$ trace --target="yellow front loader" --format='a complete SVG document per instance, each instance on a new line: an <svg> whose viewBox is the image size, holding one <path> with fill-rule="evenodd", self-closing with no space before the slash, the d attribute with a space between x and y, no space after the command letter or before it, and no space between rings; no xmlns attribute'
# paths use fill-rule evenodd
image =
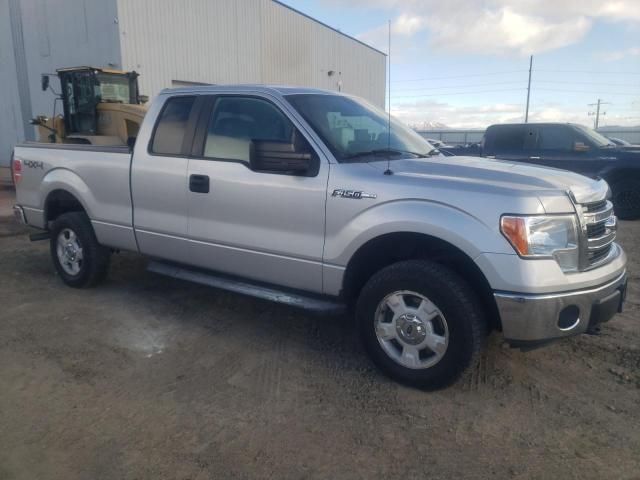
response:
<svg viewBox="0 0 640 480"><path fill-rule="evenodd" d="M39 142L105 145L126 145L132 139L136 137L147 108L145 104L149 98L138 93L138 73L92 67L61 68L56 71L61 87L60 93L56 93L52 118L40 114L30 122L37 127ZM43 74L42 79L42 90L51 89L49 75ZM57 100L62 101L62 112L56 114Z"/></svg>

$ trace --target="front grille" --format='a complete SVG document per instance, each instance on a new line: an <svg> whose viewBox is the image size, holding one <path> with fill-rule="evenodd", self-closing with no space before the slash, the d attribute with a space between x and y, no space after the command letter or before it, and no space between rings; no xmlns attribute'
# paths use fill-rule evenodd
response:
<svg viewBox="0 0 640 480"><path fill-rule="evenodd" d="M582 270L596 267L606 263L613 248L613 243L616 237L616 218L613 213L612 203L606 200L581 205L581 222L583 226L583 245L584 245L581 264Z"/></svg>
<svg viewBox="0 0 640 480"><path fill-rule="evenodd" d="M588 238L592 238L601 236L605 234L606 232L606 227L604 222L602 222L595 224L587 225L587 234Z"/></svg>
<svg viewBox="0 0 640 480"><path fill-rule="evenodd" d="M607 257L607 255L610 253L612 246L611 244L597 251L593 252L589 252L588 257L590 265L596 264L602 260Z"/></svg>
<svg viewBox="0 0 640 480"><path fill-rule="evenodd" d="M607 199L602 199L604 200L588 203L583 204L583 208L585 212L596 212L605 209L607 204Z"/></svg>

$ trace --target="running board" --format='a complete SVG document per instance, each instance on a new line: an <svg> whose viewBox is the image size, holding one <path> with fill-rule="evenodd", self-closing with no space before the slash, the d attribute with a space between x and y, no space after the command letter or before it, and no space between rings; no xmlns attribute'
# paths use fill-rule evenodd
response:
<svg viewBox="0 0 640 480"><path fill-rule="evenodd" d="M156 261L151 261L146 269L151 272L236 293L263 299L323 314L337 314L344 313L346 309L344 304L330 299L277 289L277 288L235 279L213 273L196 270Z"/></svg>

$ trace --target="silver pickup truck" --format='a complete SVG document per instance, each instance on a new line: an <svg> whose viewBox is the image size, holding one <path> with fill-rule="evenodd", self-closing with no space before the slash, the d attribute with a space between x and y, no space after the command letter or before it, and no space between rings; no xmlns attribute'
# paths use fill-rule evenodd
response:
<svg viewBox="0 0 640 480"><path fill-rule="evenodd" d="M88 287L105 278L111 253L126 250L149 256L151 271L323 312L345 307L355 312L361 338L374 363L393 378L426 389L449 385L476 361L488 332L497 328L514 347L526 348L593 329L622 309L626 287L626 255L615 241L616 227L607 183L564 171L479 158L443 157L424 139L361 99L328 91L288 87L244 86L206 86L164 91L155 99L144 120L134 146L128 148L75 145L26 144L15 147L13 169L17 192L16 215L25 223L44 231L38 237L50 239L52 261L63 282L73 287Z"/></svg>

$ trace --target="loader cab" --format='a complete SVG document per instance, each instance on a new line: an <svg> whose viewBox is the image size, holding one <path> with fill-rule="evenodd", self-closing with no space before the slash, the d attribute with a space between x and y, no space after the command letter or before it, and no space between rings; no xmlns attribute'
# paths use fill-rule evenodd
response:
<svg viewBox="0 0 640 480"><path fill-rule="evenodd" d="M106 103L138 105L144 102L139 93L138 88L137 73L88 67L58 69L57 72L61 86L61 95L64 113L64 123L66 134L97 135L99 130L98 121L98 105Z"/></svg>

